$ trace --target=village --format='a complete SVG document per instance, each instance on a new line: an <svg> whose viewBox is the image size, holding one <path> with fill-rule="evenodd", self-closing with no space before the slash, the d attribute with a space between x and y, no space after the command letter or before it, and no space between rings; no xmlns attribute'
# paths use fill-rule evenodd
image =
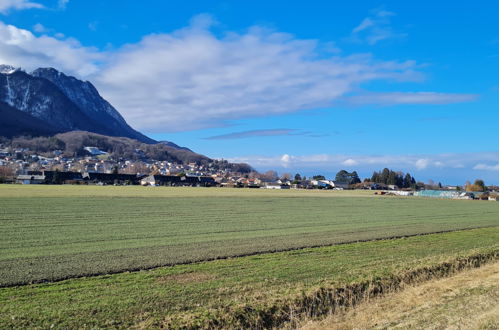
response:
<svg viewBox="0 0 499 330"><path fill-rule="evenodd" d="M255 171L235 172L226 167L219 165L227 162L223 160L215 160L207 165L194 162L186 164L148 159L139 160L133 159L115 159L108 157L107 153L95 147L84 147L86 155L82 157L65 157L60 150L53 151L51 157L34 153L27 149L19 148L0 148L0 183L33 184L137 185L147 186L196 187L257 188L268 189L320 189L343 190L350 189L375 190L384 195L413 196L459 199L485 199L499 201L498 191L497 187L488 187L482 191L467 191L466 187L426 184L414 181L410 187L369 181L330 180L321 175L314 176L308 179L297 174L293 176L287 172L279 177L274 170L262 174Z"/></svg>

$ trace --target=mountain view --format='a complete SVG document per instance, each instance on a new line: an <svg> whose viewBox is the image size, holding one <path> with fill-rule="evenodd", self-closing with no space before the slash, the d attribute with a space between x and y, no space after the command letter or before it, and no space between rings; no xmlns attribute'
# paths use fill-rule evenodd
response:
<svg viewBox="0 0 499 330"><path fill-rule="evenodd" d="M8 65L0 65L0 107L4 120L0 125L4 125L6 129L1 131L2 135L11 137L22 135L47 135L55 132L86 131L112 136L131 138L146 143L157 143L153 140L130 127L119 113L111 104L101 97L95 87L89 81L82 81L51 68L40 68L28 73ZM20 116L19 112L25 114Z"/></svg>

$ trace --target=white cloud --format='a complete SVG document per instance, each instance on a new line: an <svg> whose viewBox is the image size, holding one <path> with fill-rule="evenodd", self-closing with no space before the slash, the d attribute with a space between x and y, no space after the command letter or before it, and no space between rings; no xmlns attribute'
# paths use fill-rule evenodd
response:
<svg viewBox="0 0 499 330"><path fill-rule="evenodd" d="M36 36L29 31L0 22L0 63L11 64L28 70L50 66L78 77L88 79L96 84L101 94L119 110L133 127L150 133L180 131L210 127L223 126L235 119L284 114L304 110L331 106L349 94L357 92L362 84L376 80L393 81L416 81L422 78L414 61L379 61L368 55L341 56L336 54L325 55L319 51L323 46L317 40L300 40L291 35L254 27L242 34L226 33L223 37L210 32L210 25L215 23L210 16L203 15L194 19L189 27L170 33L147 35L138 43L126 45L116 50L100 50L83 46L77 41L60 34ZM367 102L367 98L382 104L405 103L441 103L468 100L474 97L469 95L428 93L391 93L360 95L348 99L360 104ZM36 31L47 31L41 24L34 27Z"/></svg>
<svg viewBox="0 0 499 330"><path fill-rule="evenodd" d="M362 20L360 24L352 30L351 38L350 39L357 42L364 42L373 45L383 40L394 38L402 38L406 36L405 34L395 32L391 26L391 22L390 17L395 16L395 13L384 10L377 9L372 11L370 16Z"/></svg>
<svg viewBox="0 0 499 330"><path fill-rule="evenodd" d="M454 94L446 93L424 92L393 92L391 93L373 93L356 95L347 99L349 103L360 105L372 104L383 105L414 104L446 104L466 102L476 100L479 96L472 94Z"/></svg>
<svg viewBox="0 0 499 330"><path fill-rule="evenodd" d="M475 170L496 171L499 171L499 164L493 165L482 164L478 164L473 167L474 171Z"/></svg>
<svg viewBox="0 0 499 330"><path fill-rule="evenodd" d="M356 155L334 154L293 155L287 154L276 156L245 156L229 159L230 161L239 162L245 162L257 168L276 168L282 166L283 162L286 163L286 167L296 169L304 169L322 170L341 169L345 166L351 167L354 166L358 169L363 170L379 170L384 167L386 167L397 170L410 171L417 174L421 171L445 170L457 170L462 169L468 171L471 169L480 170L496 171L499 170L499 152L483 152L479 153L457 153L422 155ZM485 165L483 162L476 165L479 161L494 163L498 165Z"/></svg>
<svg viewBox="0 0 499 330"><path fill-rule="evenodd" d="M427 168L429 164L429 160L427 159L418 159L415 163L416 168L419 170L425 169Z"/></svg>
<svg viewBox="0 0 499 330"><path fill-rule="evenodd" d="M126 46L116 52L107 67L95 79L102 92L137 128L149 131L168 131L192 129L222 125L225 121L239 118L282 114L302 110L329 106L362 83L378 79L391 80L414 80L419 78L414 62L377 61L368 55L322 58L317 53L318 42L314 40L299 40L288 34L273 32L255 26L243 34L228 33L225 37L217 37L207 29L207 22L203 26L198 23L187 28L168 34L158 34L146 36L139 43Z"/></svg>
<svg viewBox="0 0 499 330"><path fill-rule="evenodd" d="M0 21L0 63L8 64L30 70L39 67L47 67L52 66L68 73L80 76L85 76L97 72L99 60L104 59L104 54L92 48L84 47L74 39L59 40L45 35L38 37L34 35L28 30L20 29L14 26L5 24Z"/></svg>
<svg viewBox="0 0 499 330"><path fill-rule="evenodd" d="M355 160L350 158L342 162L343 165L350 166L354 166L358 164L359 163Z"/></svg>
<svg viewBox="0 0 499 330"><path fill-rule="evenodd" d="M282 155L280 161L281 159L281 163L283 167L287 167L291 160L291 156L287 154L283 154L285 155Z"/></svg>
<svg viewBox="0 0 499 330"><path fill-rule="evenodd" d="M43 8L45 7L41 4L24 0L0 0L0 13L5 14L9 12L11 10L19 10L37 8Z"/></svg>

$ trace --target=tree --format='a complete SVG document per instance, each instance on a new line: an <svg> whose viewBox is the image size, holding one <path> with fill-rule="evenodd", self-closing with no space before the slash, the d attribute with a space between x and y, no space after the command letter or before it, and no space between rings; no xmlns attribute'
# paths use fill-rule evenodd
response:
<svg viewBox="0 0 499 330"><path fill-rule="evenodd" d="M409 173L407 173L404 178L403 185L404 188L409 188L413 185L412 180L413 182L413 179Z"/></svg>
<svg viewBox="0 0 499 330"><path fill-rule="evenodd" d="M354 184L361 183L360 177L359 176L357 172L356 171L352 171L354 172L351 172L351 180L350 184Z"/></svg>
<svg viewBox="0 0 499 330"><path fill-rule="evenodd" d="M380 175L380 179L381 183L388 184L388 182L390 174L390 170L388 168L384 168L381 173Z"/></svg>
<svg viewBox="0 0 499 330"><path fill-rule="evenodd" d="M408 172L405 176L403 172L396 172L385 167L381 172L374 171L370 181L372 182L391 185L395 185L399 187L407 188L411 187L416 188L416 180Z"/></svg>
<svg viewBox="0 0 499 330"><path fill-rule="evenodd" d="M354 171L350 173L345 170L341 170L336 174L335 181L346 184L356 184L361 182L359 177L356 171Z"/></svg>
<svg viewBox="0 0 499 330"><path fill-rule="evenodd" d="M4 182L8 179L13 177L14 175L14 171L12 168L5 166L0 166L0 183L3 182Z"/></svg>
<svg viewBox="0 0 499 330"><path fill-rule="evenodd" d="M278 173L276 171L270 170L261 175L261 178L268 181L273 181L277 180L278 176Z"/></svg>
<svg viewBox="0 0 499 330"><path fill-rule="evenodd" d="M341 170L336 174L335 179L335 181L348 184L350 180L350 173L345 170Z"/></svg>
<svg viewBox="0 0 499 330"><path fill-rule="evenodd" d="M474 185L476 186L481 189L479 190L481 191L485 191L486 189L486 187L484 181L480 179L476 179Z"/></svg>
<svg viewBox="0 0 499 330"><path fill-rule="evenodd" d="M301 181L302 179L300 174L298 173L296 173L294 177L294 180L297 181Z"/></svg>
<svg viewBox="0 0 499 330"><path fill-rule="evenodd" d="M316 180L324 180L326 179L325 176L321 175L317 175L313 176L313 179Z"/></svg>
<svg viewBox="0 0 499 330"><path fill-rule="evenodd" d="M468 184L466 186L466 191L481 192L485 191L486 189L484 181L480 179L476 179L474 184L469 184L469 181Z"/></svg>

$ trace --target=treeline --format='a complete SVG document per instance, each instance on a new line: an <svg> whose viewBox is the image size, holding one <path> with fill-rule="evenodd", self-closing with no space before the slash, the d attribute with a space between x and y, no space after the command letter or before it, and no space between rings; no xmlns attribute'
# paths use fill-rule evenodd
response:
<svg viewBox="0 0 499 330"><path fill-rule="evenodd" d="M370 180L371 182L389 185L395 185L401 188L414 188L416 185L416 179L408 173L404 174L403 172L399 171L393 171L385 167L381 172L374 171L372 176Z"/></svg>

